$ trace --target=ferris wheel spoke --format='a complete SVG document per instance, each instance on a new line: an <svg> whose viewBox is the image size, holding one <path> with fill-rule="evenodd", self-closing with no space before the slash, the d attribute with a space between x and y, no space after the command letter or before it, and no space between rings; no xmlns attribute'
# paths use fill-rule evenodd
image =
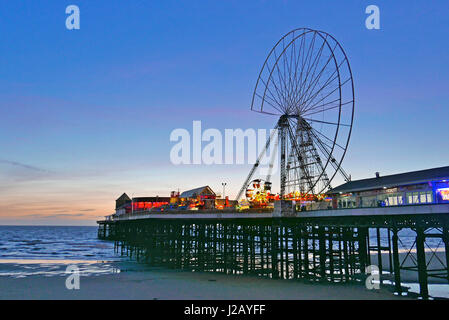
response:
<svg viewBox="0 0 449 320"><path fill-rule="evenodd" d="M287 113L290 113L292 101L292 88L291 90L292 85L291 66L289 62L287 61L286 57L287 53L282 56L284 56L283 63L284 69L283 67L285 79L286 78L285 73L286 70L288 75L287 84L287 96L288 100L286 105Z"/></svg>
<svg viewBox="0 0 449 320"><path fill-rule="evenodd" d="M338 83L334 89L329 92L324 96L322 96L320 100L316 102L314 102L315 98L319 95L317 94L322 92L325 88L332 84L332 82L339 76L335 76L333 80L332 81L328 83L319 90L309 102L305 108L304 112L307 112L313 110L316 106L321 107L328 104L330 103L322 104L319 103L326 99L333 94L342 87L342 86ZM339 96L339 98L335 100L339 101L340 99L341 94L337 96ZM327 88L331 90L332 87ZM312 106L312 102L314 103Z"/></svg>
<svg viewBox="0 0 449 320"><path fill-rule="evenodd" d="M339 161L332 155L333 151L332 149L330 152L324 147L324 143L315 135L315 137L318 142L328 154L331 164L334 168L335 170L331 178L331 181L335 176L337 172L340 172L342 174L346 181L348 181L350 180L348 175L346 173L341 166L341 161L342 163L343 158Z"/></svg>
<svg viewBox="0 0 449 320"><path fill-rule="evenodd" d="M319 123L332 125L337 126L345 126L349 127L352 125L339 123L324 121L308 118L302 118L308 121L317 122Z"/></svg>
<svg viewBox="0 0 449 320"><path fill-rule="evenodd" d="M333 74L335 74L335 70L332 74L326 81L313 95L309 95L306 100L301 102L301 105L304 105L303 112L306 112L311 108L310 105L318 95L330 86L332 85L336 85L336 87L334 90L339 88L339 83L335 84L335 80L339 78L338 72L334 77ZM328 96L324 97L327 98L327 97Z"/></svg>
<svg viewBox="0 0 449 320"><path fill-rule="evenodd" d="M324 109L320 109L314 112L306 113L305 112L304 116L308 116L313 115L318 113L322 113L326 111L331 110L338 108L340 108L346 105L348 105L354 102L354 100L349 101L344 103L339 103L331 107L326 108ZM320 107L324 107L322 106L328 105L337 101L339 101L339 99L337 99L335 100L330 102L323 105L318 106ZM317 109L316 107L315 109Z"/></svg>
<svg viewBox="0 0 449 320"><path fill-rule="evenodd" d="M276 97L270 89L266 82L261 78L260 79L264 84L267 89L267 90L270 95L270 97L279 107L280 108L282 109L282 105L281 102L276 99ZM279 110L281 113L283 112Z"/></svg>
<svg viewBox="0 0 449 320"><path fill-rule="evenodd" d="M323 43L318 51L318 52L316 55L313 63L315 67L314 68L311 78L312 79L314 79L315 74L319 63L318 63L320 58L321 58L324 47L326 43L324 40ZM295 98L295 102L298 106L301 99L299 98L303 95L302 91L304 90L302 84L301 85L299 89L301 90L297 90L297 85L295 89L296 93ZM312 82L310 82L308 87L307 88L304 92L304 94L308 94L307 93L310 88Z"/></svg>
<svg viewBox="0 0 449 320"><path fill-rule="evenodd" d="M296 43L294 40L292 44L291 57L291 61L294 56L294 71L292 88L294 95L297 91L297 82L298 84L297 77L297 70L298 66L297 61L296 47ZM295 98L293 98L293 101L295 101ZM293 35L294 37L294 32Z"/></svg>
<svg viewBox="0 0 449 320"><path fill-rule="evenodd" d="M329 154L329 157L331 165L334 169L334 171L330 179L331 180L333 180L338 171L344 177L345 181L350 181L350 179L346 172L343 169L341 165L341 163L343 159L339 159L341 160L339 161L332 156L332 154Z"/></svg>
<svg viewBox="0 0 449 320"><path fill-rule="evenodd" d="M326 111L337 109L341 109L341 105L342 104L338 103L334 105L326 108L315 110L317 111L305 113L304 116L310 117L312 115L317 114L321 114L325 112ZM331 102L327 104L331 104L333 102ZM339 99L336 100L339 101ZM333 101L334 103L336 102L334 101Z"/></svg>
<svg viewBox="0 0 449 320"><path fill-rule="evenodd" d="M316 140L315 142L317 143L318 142L321 146L325 146L330 149L329 150L325 148L322 150L321 150L324 155L328 156L332 153L334 148L330 145L324 142L320 139L316 133L319 132L319 134L325 137L323 134L322 134L317 130L313 128L310 129L310 130L312 138ZM327 137L326 138L332 145L336 145L335 141Z"/></svg>
<svg viewBox="0 0 449 320"><path fill-rule="evenodd" d="M283 81L284 86L286 90L286 113L289 114L294 107L293 100L293 95L294 93L292 89L291 74L291 63L287 63L286 58L285 60L286 54L286 48L283 40L283 50L281 54L283 57L284 68L283 69L283 77L281 77L280 81ZM306 57L302 59L302 71L306 63L310 63L310 57L313 50L315 38L315 33L312 39L312 44L309 48L307 52ZM289 75L288 86L286 82L286 77L285 72L288 71ZM291 44L295 42L295 37L287 47L291 52ZM278 75L280 76L279 72L278 68ZM306 35L304 34L303 40ZM277 57L276 54L275 52L275 57ZM279 64L277 62L277 67ZM288 65L288 70L286 69Z"/></svg>
<svg viewBox="0 0 449 320"><path fill-rule="evenodd" d="M294 73L293 80L294 78L293 90L295 95L293 99L293 101L296 101L296 97L298 90L298 77L297 79L298 73L298 62L297 60L298 56L296 53L296 46L294 41L293 44L293 48L292 52L295 59ZM300 51L298 49L298 55Z"/></svg>
<svg viewBox="0 0 449 320"><path fill-rule="evenodd" d="M332 55L329 55L329 56L325 64L321 69L317 76L310 82L308 87L300 97L299 103L300 101L301 105L304 105L310 96L315 90L316 86L321 78L321 77L329 64L330 61L332 61ZM335 69L334 72L329 76L331 77L336 71ZM334 50L336 46L332 49Z"/></svg>
<svg viewBox="0 0 449 320"><path fill-rule="evenodd" d="M277 92L278 96L281 101L286 101L282 92L278 87L273 79L273 77L271 76L274 71L274 69L271 69L268 63L266 64L267 68L270 73L270 75L268 79L268 83L272 83L274 87L276 92ZM266 85L265 90L269 89L269 85ZM284 107L282 103L279 104L282 106L281 109L284 109ZM266 82L264 81L263 81L264 83Z"/></svg>
<svg viewBox="0 0 449 320"><path fill-rule="evenodd" d="M287 89L288 103L287 108L290 109L291 101L292 103L291 96L293 92L292 91L292 76L291 67L292 51L289 43L288 47L290 52L290 62L287 60L289 60L287 56L288 52L286 52L286 49L284 41L283 43L283 52L285 52L286 53L282 55L283 57L283 63L284 69L283 67L284 72L284 78L287 78L287 75L288 75ZM286 76L285 72L287 72Z"/></svg>
<svg viewBox="0 0 449 320"><path fill-rule="evenodd" d="M297 91L298 85L300 83L302 83L302 79L304 71L304 67L305 45L304 47L305 41L305 36L301 37L300 47L298 51L298 55L295 54L295 57L297 57L296 61L295 78L295 91ZM299 77L296 76L297 72L298 66L301 66L301 70L299 74Z"/></svg>
<svg viewBox="0 0 449 320"><path fill-rule="evenodd" d="M287 81L286 71L285 56L287 56L283 53L285 53L285 38L283 38L282 41L282 47L283 49L280 56L278 57L281 58L282 56L282 66L283 64L282 73L282 78L284 81L286 96L287 100L286 101L286 108L288 108L289 102L289 97L288 99L289 93L289 91ZM280 61L278 61L277 64L278 65Z"/></svg>
<svg viewBox="0 0 449 320"><path fill-rule="evenodd" d="M280 85L283 86L283 92L286 92L286 85L285 80L286 79L282 78L282 73L279 68L279 62L278 64L279 59L277 55L276 54L276 50L274 50L274 53L276 61L274 68L278 69L277 70L277 73L276 71L279 81ZM288 102L288 100L285 94L282 95L284 102ZM284 106L284 113L287 111L287 109L286 111L287 106ZM281 88L282 90L282 87Z"/></svg>
<svg viewBox="0 0 449 320"><path fill-rule="evenodd" d="M304 100L303 98L300 105L304 105L303 111L307 110L307 105L316 98L316 96L328 86L333 83L334 83L334 80L339 79L339 74L338 69L340 68L341 64L341 62L336 68L328 77L326 81L324 83L320 88L316 90L316 87L320 80L323 73L323 72L330 61L332 57L331 55L326 63L326 66L322 69L314 82L314 84L312 88L307 92L307 96L304 96ZM343 63L344 59L342 62Z"/></svg>
<svg viewBox="0 0 449 320"><path fill-rule="evenodd" d="M332 156L333 148L325 143L319 139L319 137L314 134L312 134L312 140L313 138L315 142L321 152L327 159L326 168L329 162L332 162L333 157ZM329 148L330 150L327 149Z"/></svg>
<svg viewBox="0 0 449 320"><path fill-rule="evenodd" d="M335 108L339 108L341 106L340 102L340 98L338 98L333 100L332 100L325 103L321 104L318 105L313 108L310 108L304 112L303 116L308 116L312 114L319 113L326 111L324 107L326 107L332 105L334 106L329 107L329 110L331 110ZM317 110L316 112L312 113L311 112L315 110Z"/></svg>
<svg viewBox="0 0 449 320"><path fill-rule="evenodd" d="M265 99L257 93L256 92L256 97L257 95L260 99L264 100L264 102L268 103L268 104L280 112L280 114L284 113L273 104L269 102L269 101ZM263 107L262 107L260 112L268 113L265 111L263 111ZM268 96L264 97L267 98L267 97Z"/></svg>
<svg viewBox="0 0 449 320"><path fill-rule="evenodd" d="M298 65L296 47L296 42L294 41L293 40L291 44L290 55L289 74L290 76L289 86L290 98L290 108L289 113L295 106L294 101L295 103L295 99L294 97L297 91L297 82L298 84L297 73ZM294 68L294 73L292 78L292 72L293 74L292 68ZM295 39L294 34L293 37Z"/></svg>
<svg viewBox="0 0 449 320"><path fill-rule="evenodd" d="M298 51L298 62L297 66L301 65L301 71L297 80L298 81L301 83L302 81L302 77L304 70L303 65L304 65L305 47L305 36L303 37L301 37L301 43L300 48Z"/></svg>
<svg viewBox="0 0 449 320"><path fill-rule="evenodd" d="M313 50L315 46L316 34L315 32L314 34L311 42L304 59L304 55L302 55L301 72L300 77L297 82L296 89L299 83L299 89L296 94L300 94L304 86L304 84L307 80L310 69L310 64L311 58L313 54ZM306 69L306 65L307 63L307 67Z"/></svg>
<svg viewBox="0 0 449 320"><path fill-rule="evenodd" d="M333 151L328 151L333 149L332 146L320 139L317 134L318 132L317 130L313 129L312 128L313 134L313 136L317 143L319 143L323 148L324 152L328 157L332 152ZM338 145L333 140L319 133L322 136L326 138L326 140L327 140L334 145ZM343 149L345 149L341 146L339 145L337 146ZM327 148L324 148L325 147Z"/></svg>
<svg viewBox="0 0 449 320"><path fill-rule="evenodd" d="M340 89L340 91L342 86L343 86L353 78L349 78L346 80L341 84L330 92L325 96L323 97L313 105L308 108L308 110L313 110L318 104L320 108L321 107L320 102L327 98L335 92L335 91ZM342 96L340 95L339 95L340 97ZM340 100L339 98L338 100Z"/></svg>
<svg viewBox="0 0 449 320"><path fill-rule="evenodd" d="M301 82L299 85L299 90L297 91L297 95L301 95L309 78L312 69L314 70L316 69L317 61L317 56L319 55L314 55L314 51L316 39L316 33L315 33L310 46L311 49L306 58L307 63L305 75L304 80L303 78ZM313 55L316 58L312 60ZM296 98L295 96L295 100L296 102ZM305 66L304 64L303 69Z"/></svg>
<svg viewBox="0 0 449 320"><path fill-rule="evenodd" d="M263 114L271 115L275 116L279 116L279 113L273 113L265 111L256 110L252 110L252 111Z"/></svg>
<svg viewBox="0 0 449 320"><path fill-rule="evenodd" d="M323 134L319 131L313 128L312 127L312 131L317 134L329 141L331 143L343 150L346 150L346 148L337 143L333 140L329 138ZM331 148L330 145L329 148Z"/></svg>

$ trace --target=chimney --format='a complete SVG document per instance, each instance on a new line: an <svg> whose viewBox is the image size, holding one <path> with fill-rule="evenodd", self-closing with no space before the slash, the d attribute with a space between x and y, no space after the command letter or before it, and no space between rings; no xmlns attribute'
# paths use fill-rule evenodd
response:
<svg viewBox="0 0 449 320"><path fill-rule="evenodd" d="M378 172L375 173L376 178L379 178L380 177L380 173Z"/></svg>

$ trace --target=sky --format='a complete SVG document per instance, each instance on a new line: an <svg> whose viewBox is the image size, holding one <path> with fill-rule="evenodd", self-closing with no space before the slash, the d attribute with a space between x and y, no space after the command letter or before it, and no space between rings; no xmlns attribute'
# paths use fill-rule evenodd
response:
<svg viewBox="0 0 449 320"><path fill-rule="evenodd" d="M282 35L297 27L307 27L328 32L338 40L348 55L354 78L356 104L352 136L343 166L353 179L372 177L377 170L383 175L449 165L449 142L447 135L449 112L449 25L448 21L449 1L437 1L300 1L88 1L82 0L60 1L14 1L0 0L0 224L91 225L114 210L114 200L124 192L131 196L167 196L172 189L181 191L207 184L220 193L222 182L227 182L226 195L235 196L250 169L250 165L173 165L170 161L170 133L178 127L191 131L193 120L201 120L203 128L271 128L277 119L250 112L251 98L259 71L269 51ZM367 30L365 8L372 3L380 8L380 30ZM67 30L65 7L74 4L80 8L80 30Z"/></svg>

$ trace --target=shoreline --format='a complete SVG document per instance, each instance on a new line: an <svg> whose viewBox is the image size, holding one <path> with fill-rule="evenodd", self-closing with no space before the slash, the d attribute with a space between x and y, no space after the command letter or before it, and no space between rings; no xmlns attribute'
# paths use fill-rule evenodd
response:
<svg viewBox="0 0 449 320"><path fill-rule="evenodd" d="M58 300L75 299L126 300L130 299L147 300L311 300L377 300L406 299L411 297L399 297L394 295L384 287L379 290L369 290L360 284L331 284L307 283L297 280L276 280L251 276L228 275L215 273L206 273L156 269L150 270L125 270L119 273L99 275L80 276L80 290L68 290L65 286L66 276L44 276L34 275L21 278L0 276L0 300L21 299Z"/></svg>
<svg viewBox="0 0 449 320"><path fill-rule="evenodd" d="M409 295L400 297L393 294L393 286L388 282L394 279L393 275L384 273L382 278L387 281L379 290L367 290L363 283L327 283L309 282L300 279L278 280L249 275L233 275L210 272L195 272L158 267L154 267L131 260L101 261L96 260L20 259L0 259L0 300L23 299L53 300L78 299L122 300L131 299L151 300L155 299L172 300L327 300L339 300L416 299L419 288L417 281L418 276L417 272L401 270L401 281L404 287L410 287ZM78 265L80 272L80 290L67 290L64 282L69 275L65 273L67 265ZM429 291L442 293L448 286L447 282L429 279ZM388 253L382 253L384 272L388 271ZM371 254L372 264L377 264L377 254ZM404 259L406 252L400 252L400 260ZM446 293L435 297L449 297ZM427 252L428 258L433 253ZM437 252L441 256L444 252Z"/></svg>

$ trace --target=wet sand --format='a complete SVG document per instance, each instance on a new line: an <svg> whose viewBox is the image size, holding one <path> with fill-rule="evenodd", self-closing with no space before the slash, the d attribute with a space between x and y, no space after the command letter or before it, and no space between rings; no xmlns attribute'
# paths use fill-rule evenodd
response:
<svg viewBox="0 0 449 320"><path fill-rule="evenodd" d="M66 299L143 299L150 300L159 299L163 300L172 299L184 300L189 299L199 300L214 299L258 300L277 299L281 300L328 299L368 299L404 299L404 297L397 297L385 289L377 290L368 290L361 285L353 284L309 284L298 281L264 279L256 277L205 273L196 273L180 271L154 270L150 271L126 271L115 274L80 276L80 290L68 290L65 286L66 276L47 276L37 275L20 278L16 278L4 276L0 277L0 299L49 299L53 300Z"/></svg>
<svg viewBox="0 0 449 320"><path fill-rule="evenodd" d="M65 285L66 277L65 270L69 262L72 264L78 261L66 261L50 260L53 264L49 265L47 260L42 264L32 264L38 260L22 261L6 260L0 262L0 299L43 299L47 300L70 299L173 299L186 300L184 299L203 300L215 299L256 300L276 299L283 300L332 299L365 300L417 298L412 294L407 297L397 297L390 291L392 286L382 286L380 290L367 290L363 283L339 284L329 284L311 283L295 280L276 280L252 276L228 275L217 273L205 273L153 268L129 261L116 263L90 263L78 264L81 273L79 290L68 290ZM417 292L417 272L401 270L401 281L415 284L414 292ZM441 283L440 287L435 287L441 292L449 291L449 286L445 280L429 278L429 283ZM434 268L439 266L439 261L444 261L445 256L443 252L436 252L439 260L433 257L429 267ZM384 272L388 270L388 256L385 252L382 256ZM371 257L371 264L377 265L377 257L374 253ZM384 280L394 280L392 275L384 274ZM405 258L407 253L400 252L401 263ZM427 252L427 260L431 258L433 253ZM411 261L406 261L404 265L408 265ZM449 296L438 294L437 296Z"/></svg>
<svg viewBox="0 0 449 320"><path fill-rule="evenodd" d="M444 251L433 252L427 249L426 253L426 257L427 269L430 274L430 270L440 269L444 269L446 266L446 256ZM405 252L399 252L399 260L401 268L406 267L416 266L417 262L417 258L416 251L412 251L411 253ZM415 270L407 270L401 269L401 282L418 282L418 272ZM391 272L389 254L387 252L383 252L381 256L382 260L383 271ZM428 283L439 284L444 284L448 286L448 293L449 291L449 285L447 279L441 279L432 277L428 277ZM377 254L371 254L371 264L377 266L379 263ZM384 278L394 280L393 274L388 275L384 275Z"/></svg>

